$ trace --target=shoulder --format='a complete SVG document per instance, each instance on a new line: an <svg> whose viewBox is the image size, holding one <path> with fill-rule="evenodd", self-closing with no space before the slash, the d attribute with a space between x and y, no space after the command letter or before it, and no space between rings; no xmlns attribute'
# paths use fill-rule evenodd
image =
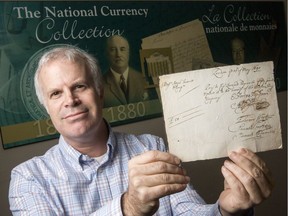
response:
<svg viewBox="0 0 288 216"><path fill-rule="evenodd" d="M20 175L26 178L32 178L32 177L45 175L45 171L49 169L49 167L55 166L59 157L59 149L58 145L56 145L51 148L43 155L40 156L36 156L18 165L12 170L11 175Z"/></svg>
<svg viewBox="0 0 288 216"><path fill-rule="evenodd" d="M141 76L142 78L142 73L139 71L138 71L131 67L129 67L129 74L132 75L137 76Z"/></svg>
<svg viewBox="0 0 288 216"><path fill-rule="evenodd" d="M155 150L166 151L166 149L164 141L162 138L155 135L149 134L142 134L140 135L136 135L137 139L139 139L142 143L146 143L145 144L149 151L150 150Z"/></svg>
<svg viewBox="0 0 288 216"><path fill-rule="evenodd" d="M113 78L113 74L112 74L111 70L107 70L102 76L103 76L103 80L105 81L109 80Z"/></svg>

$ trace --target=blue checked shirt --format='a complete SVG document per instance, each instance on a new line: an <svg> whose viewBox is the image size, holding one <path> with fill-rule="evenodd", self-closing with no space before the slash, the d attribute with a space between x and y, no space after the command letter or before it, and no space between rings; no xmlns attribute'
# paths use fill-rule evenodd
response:
<svg viewBox="0 0 288 216"><path fill-rule="evenodd" d="M19 165L12 170L9 194L10 209L14 215L44 216L49 215L53 216L70 215L84 216L88 215L111 216L121 216L121 196L127 190L128 184L128 162L131 158L144 152L145 151L154 149L165 151L165 145L161 138L151 135L136 135L114 132L110 129L109 139L107 143L108 147L108 151L100 163L96 160L80 153L67 144L61 136L59 140L59 144L51 148L42 156L35 157ZM205 215L220 215L217 203L210 205L205 204L203 200L190 185L182 192L167 196L160 199L160 206L155 215L163 216L178 215L198 216Z"/></svg>

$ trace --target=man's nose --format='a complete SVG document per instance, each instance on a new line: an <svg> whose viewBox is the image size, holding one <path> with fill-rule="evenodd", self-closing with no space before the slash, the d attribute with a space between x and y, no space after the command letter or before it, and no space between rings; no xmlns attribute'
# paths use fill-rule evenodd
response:
<svg viewBox="0 0 288 216"><path fill-rule="evenodd" d="M65 106L67 107L71 106L75 106L78 105L80 100L79 99L77 95L77 94L74 93L70 91L67 91L65 94Z"/></svg>
<svg viewBox="0 0 288 216"><path fill-rule="evenodd" d="M120 49L116 49L115 52L116 52L116 56L119 56L121 53Z"/></svg>

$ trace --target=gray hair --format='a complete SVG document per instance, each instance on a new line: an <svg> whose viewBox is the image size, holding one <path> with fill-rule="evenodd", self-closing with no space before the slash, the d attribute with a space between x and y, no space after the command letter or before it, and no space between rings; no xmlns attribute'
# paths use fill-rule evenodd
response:
<svg viewBox="0 0 288 216"><path fill-rule="evenodd" d="M103 86L102 76L100 67L99 66L98 60L91 55L85 51L75 46L69 45L64 45L66 46L61 46L54 48L53 48L45 53L40 59L34 76L34 84L37 97L40 103L45 106L43 92L39 82L39 75L43 67L47 64L52 61L61 59L62 60L67 60L73 62L82 61L85 65L88 70L91 74L92 75L96 91L100 96L100 92Z"/></svg>

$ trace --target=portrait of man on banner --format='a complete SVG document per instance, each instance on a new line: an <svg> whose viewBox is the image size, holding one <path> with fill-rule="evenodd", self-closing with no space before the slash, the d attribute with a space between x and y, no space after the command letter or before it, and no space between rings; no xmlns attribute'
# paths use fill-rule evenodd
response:
<svg viewBox="0 0 288 216"><path fill-rule="evenodd" d="M106 42L106 54L109 64L109 69L105 72L103 77L104 81L104 107L112 107L121 105L125 105L131 103L135 103L141 101L149 100L148 92L145 88L145 79L141 72L137 71L129 65L130 49L128 40L124 37L119 35L115 35L108 38Z"/></svg>

